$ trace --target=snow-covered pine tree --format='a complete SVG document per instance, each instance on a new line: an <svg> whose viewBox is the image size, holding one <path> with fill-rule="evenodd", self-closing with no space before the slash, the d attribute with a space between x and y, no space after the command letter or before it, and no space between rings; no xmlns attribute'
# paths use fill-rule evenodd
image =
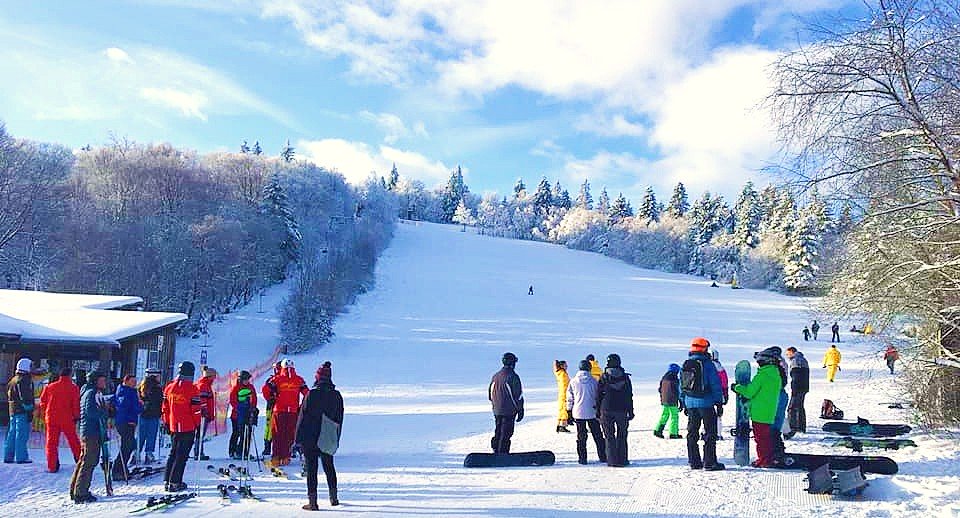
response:
<svg viewBox="0 0 960 518"><path fill-rule="evenodd" d="M742 250L756 247L759 243L760 226L762 215L759 196L755 190L752 182L748 181L745 185L736 203L734 211L734 236L735 244Z"/></svg>
<svg viewBox="0 0 960 518"><path fill-rule="evenodd" d="M251 150L246 140L243 140L240 147L240 153L242 154L246 154L250 152Z"/></svg>
<svg viewBox="0 0 960 518"><path fill-rule="evenodd" d="M580 188L576 202L576 207L590 210L593 209L593 199L591 194L589 181L585 179Z"/></svg>
<svg viewBox="0 0 960 518"><path fill-rule="evenodd" d="M652 186L648 186L646 190L638 212L638 217L648 220L648 222L659 222L660 218L660 204L658 203Z"/></svg>
<svg viewBox="0 0 960 518"><path fill-rule="evenodd" d="M473 215L471 210L467 206L462 198L457 206L454 216L452 219L453 222L461 224L463 227L462 231L465 231L467 226L472 226L476 224L476 219Z"/></svg>
<svg viewBox="0 0 960 518"><path fill-rule="evenodd" d="M284 162L290 163L294 160L295 156L295 149L290 143L288 138L284 147L280 155Z"/></svg>
<svg viewBox="0 0 960 518"><path fill-rule="evenodd" d="M689 231L689 237L692 252L687 272L696 275L702 275L704 270L703 265L703 254L702 247L708 245L719 227L718 204L723 198L713 198L709 191L705 191L701 197L692 206L687 216L690 220Z"/></svg>
<svg viewBox="0 0 960 518"><path fill-rule="evenodd" d="M254 148L253 146L252 152L253 154L258 156L262 154L262 148L260 145L259 141L255 141Z"/></svg>
<svg viewBox="0 0 960 518"><path fill-rule="evenodd" d="M684 184L679 181L674 190L666 210L668 214L675 218L681 218L686 214L689 208L688 198Z"/></svg>
<svg viewBox="0 0 960 518"><path fill-rule="evenodd" d="M821 238L817 216L805 210L803 215L794 224L786 245L786 255L784 263L784 285L789 289L799 292L809 290L814 286L816 274L818 269L816 262L818 256Z"/></svg>
<svg viewBox="0 0 960 518"><path fill-rule="evenodd" d="M399 173L395 162L392 167L387 185L387 189L390 191L396 191L398 186L399 178Z"/></svg>
<svg viewBox="0 0 960 518"><path fill-rule="evenodd" d="M523 198L526 194L526 187L522 179L523 178L518 178L515 184L513 189L514 193L514 199L518 199Z"/></svg>
<svg viewBox="0 0 960 518"><path fill-rule="evenodd" d="M601 192L596 208L598 212L605 215L609 214L610 206L610 199L605 187L604 187Z"/></svg>
<svg viewBox="0 0 960 518"><path fill-rule="evenodd" d="M444 188L441 195L441 207L443 214L444 222L451 222L459 204L463 199L468 190L463 178L461 167L458 165L457 169L452 172L447 184Z"/></svg>
<svg viewBox="0 0 960 518"><path fill-rule="evenodd" d="M615 224L620 223L623 219L633 216L633 210L629 202L622 193L619 193L609 210L608 222L611 224Z"/></svg>
<svg viewBox="0 0 960 518"><path fill-rule="evenodd" d="M551 206L556 207L561 207L561 199L564 191L558 179L554 185L551 192Z"/></svg>
<svg viewBox="0 0 960 518"><path fill-rule="evenodd" d="M279 174L274 173L270 177L263 190L263 200L261 204L261 210L264 214L277 220L284 230L284 236L280 244L280 248L289 260L296 260L298 256L302 237L298 224L289 206L287 196L280 182Z"/></svg>
<svg viewBox="0 0 960 518"><path fill-rule="evenodd" d="M569 193L567 189L563 189L561 193L559 201L557 203L557 207L568 210L572 208L572 201Z"/></svg>
<svg viewBox="0 0 960 518"><path fill-rule="evenodd" d="M546 211L552 203L551 187L546 177L542 177L534 194L533 199L534 208L538 214L544 214Z"/></svg>

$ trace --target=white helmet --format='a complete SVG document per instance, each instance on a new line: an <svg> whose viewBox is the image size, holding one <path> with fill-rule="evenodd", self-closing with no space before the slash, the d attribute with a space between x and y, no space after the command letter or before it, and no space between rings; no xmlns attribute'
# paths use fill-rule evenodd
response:
<svg viewBox="0 0 960 518"><path fill-rule="evenodd" d="M282 368L293 368L294 366L294 361L290 359L286 358L282 360L281 365Z"/></svg>
<svg viewBox="0 0 960 518"><path fill-rule="evenodd" d="M32 361L28 358L21 358L16 365L16 371L21 372L27 373L31 372L32 366Z"/></svg>

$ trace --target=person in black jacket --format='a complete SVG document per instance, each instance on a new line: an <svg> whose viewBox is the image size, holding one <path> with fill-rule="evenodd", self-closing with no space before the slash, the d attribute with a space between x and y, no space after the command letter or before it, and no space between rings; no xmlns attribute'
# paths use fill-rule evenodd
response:
<svg viewBox="0 0 960 518"><path fill-rule="evenodd" d="M494 375L488 388L488 398L492 404L495 421L495 432L490 444L494 453L509 454L511 439L514 432L514 423L522 421L524 414L524 404L521 380L515 372L515 367L518 359L512 352L506 352L502 358L503 368Z"/></svg>
<svg viewBox="0 0 960 518"><path fill-rule="evenodd" d="M606 456L608 466L621 467L629 465L627 446L628 421L632 420L634 416L634 410L632 394L632 386L629 375L622 369L620 356L616 354L610 354L607 358L606 368L600 379L600 401L601 425L606 442Z"/></svg>
<svg viewBox="0 0 960 518"><path fill-rule="evenodd" d="M333 507L339 505L337 490L337 477L333 460L333 454L321 451L318 444L325 416L329 420L336 424L337 442L339 438L344 414L343 398L332 382L332 368L330 362L324 362L315 374L315 383L301 405L296 428L295 442L302 449L307 481L308 503L301 508L310 511L317 511L318 457L327 481L330 503Z"/></svg>
<svg viewBox="0 0 960 518"><path fill-rule="evenodd" d="M784 434L783 438L790 439L798 432L806 434L806 419L804 405L804 399L809 389L809 365L803 354L794 347L788 347L785 352L788 360L790 379L790 394L787 412L790 431Z"/></svg>
<svg viewBox="0 0 960 518"><path fill-rule="evenodd" d="M143 453L143 463L150 464L156 461L154 456L160 423L161 409L163 397L163 390L159 382L160 370L153 368L148 368L138 390L140 398L143 404L143 410L140 415L138 426L139 433L138 440L138 458Z"/></svg>

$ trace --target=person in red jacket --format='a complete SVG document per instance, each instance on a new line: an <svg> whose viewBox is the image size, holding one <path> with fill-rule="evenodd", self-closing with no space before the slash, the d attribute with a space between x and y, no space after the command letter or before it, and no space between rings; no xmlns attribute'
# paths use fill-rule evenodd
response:
<svg viewBox="0 0 960 518"><path fill-rule="evenodd" d="M76 424L80 417L80 405L79 388L71 381L72 369L68 367L61 369L58 379L44 387L40 400L40 406L46 429L46 441L45 445L48 471L53 474L60 470L59 453L60 433L65 435L75 461L79 460L81 449L80 441L76 431Z"/></svg>
<svg viewBox="0 0 960 518"><path fill-rule="evenodd" d="M171 450L167 460L165 475L165 489L169 492L186 491L187 485L183 483L183 473L193 444L195 432L201 425L201 403L199 392L193 382L196 367L190 362L182 362L178 367L177 378L167 384L164 390L164 397L162 405L162 419L171 435Z"/></svg>
<svg viewBox="0 0 960 518"><path fill-rule="evenodd" d="M232 431L229 442L229 455L231 459L247 459L249 455L250 443L252 439L251 419L255 419L257 404L256 390L250 381L251 373L243 369L238 376L238 380L231 390L230 397Z"/></svg>
<svg viewBox="0 0 960 518"><path fill-rule="evenodd" d="M201 424L197 429L195 433L193 452L194 460L209 460L209 456L205 455L204 450L204 442L210 422L214 421L216 417L216 400L213 385L216 379L218 372L214 368L207 366L201 366L201 377L196 383L196 387L199 393L201 404Z"/></svg>
<svg viewBox="0 0 960 518"><path fill-rule="evenodd" d="M273 447L272 464L276 466L289 465L291 456L291 450L295 437L296 425L302 397L305 397L310 391L303 378L296 373L293 361L285 358L282 363L282 371L280 375L275 377L276 393L276 399L273 410Z"/></svg>
<svg viewBox="0 0 960 518"><path fill-rule="evenodd" d="M278 361L274 363L273 373L268 377L261 389L262 394L266 403L266 421L264 429L264 444L262 453L264 457L271 456L273 434L272 429L273 419L272 421L273 409L276 399L276 389L275 378L281 374L282 368L282 362Z"/></svg>

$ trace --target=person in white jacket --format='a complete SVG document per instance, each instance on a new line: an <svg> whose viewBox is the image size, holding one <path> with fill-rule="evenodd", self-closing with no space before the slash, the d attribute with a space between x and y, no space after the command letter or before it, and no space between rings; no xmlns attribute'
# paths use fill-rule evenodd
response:
<svg viewBox="0 0 960 518"><path fill-rule="evenodd" d="M600 462L605 464L606 458L605 443L597 416L597 408L600 390L599 383L591 374L591 366L589 360L580 361L578 373L570 380L567 392L566 403L568 413L575 422L577 429L576 441L579 464L587 464L587 431L588 427L596 445Z"/></svg>

